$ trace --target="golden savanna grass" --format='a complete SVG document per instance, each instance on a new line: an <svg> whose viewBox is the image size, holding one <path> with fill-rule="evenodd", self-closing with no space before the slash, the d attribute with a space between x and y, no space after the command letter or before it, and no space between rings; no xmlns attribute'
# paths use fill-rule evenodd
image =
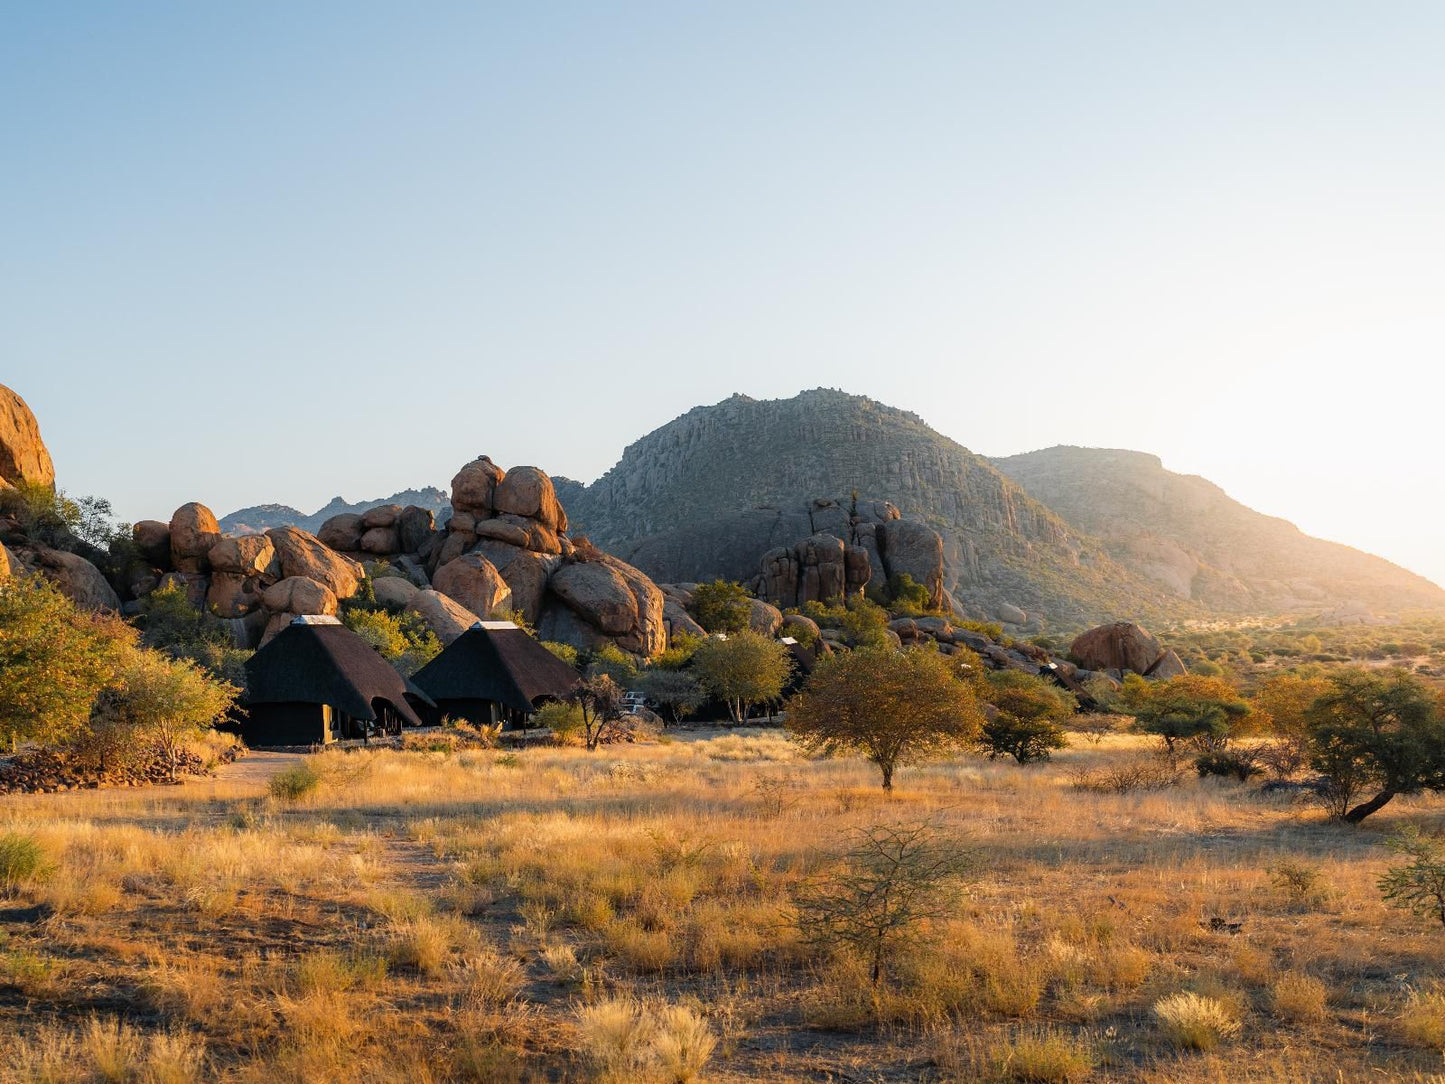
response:
<svg viewBox="0 0 1445 1084"><path fill-rule="evenodd" d="M807 760L777 731L680 731L673 740L598 750L325 752L306 764L321 782L308 791L244 781L0 798L0 834L35 840L43 859L0 898L0 1081L816 1081L1214 1081L1430 1079L1445 1069L1445 937L1428 923L1383 906L1374 882L1391 859L1378 842L1402 822L1442 828L1445 801L1398 800L1358 829L1328 825L1317 811L1247 786L1189 779L1174 789L1110 793L1077 788L1078 774L1147 756L1143 739L1117 735L1076 743L1051 763L1027 769L968 757L902 772L890 797L860 760ZM807 886L836 875L851 828L925 818L974 857L974 873L872 984L868 962L799 930L793 900Z"/></svg>

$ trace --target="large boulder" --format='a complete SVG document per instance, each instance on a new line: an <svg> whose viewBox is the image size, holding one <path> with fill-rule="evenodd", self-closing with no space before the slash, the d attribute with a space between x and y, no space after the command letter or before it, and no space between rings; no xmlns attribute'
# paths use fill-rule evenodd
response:
<svg viewBox="0 0 1445 1084"><path fill-rule="evenodd" d="M627 580L617 569L602 561L577 561L563 564L554 574L549 583L550 591L577 614L598 630L612 636L624 635L634 629L638 618L637 601Z"/></svg>
<svg viewBox="0 0 1445 1084"><path fill-rule="evenodd" d="M521 548L527 548L531 537L527 528L500 518L491 518L475 522L472 527L472 533L480 539L488 539Z"/></svg>
<svg viewBox="0 0 1445 1084"><path fill-rule="evenodd" d="M345 552L355 552L361 548L361 539L366 530L360 515L352 513L342 513L329 518L319 528L316 535L317 539L332 549Z"/></svg>
<svg viewBox="0 0 1445 1084"><path fill-rule="evenodd" d="M477 615L441 592L429 589L419 591L409 604L408 609L419 615L444 646L450 644L479 620Z"/></svg>
<svg viewBox="0 0 1445 1084"><path fill-rule="evenodd" d="M1173 649L1167 649L1148 671L1146 677L1157 680L1166 680L1173 677L1182 676L1189 672L1187 666Z"/></svg>
<svg viewBox="0 0 1445 1084"><path fill-rule="evenodd" d="M822 631L818 624L810 618L800 614L789 614L784 617L779 632L783 637L792 637L802 642L809 643L816 642L821 636Z"/></svg>
<svg viewBox="0 0 1445 1084"><path fill-rule="evenodd" d="M400 551L398 534L395 528L390 526L375 526L367 529L360 539L360 547L363 552L376 555L390 555Z"/></svg>
<svg viewBox="0 0 1445 1084"><path fill-rule="evenodd" d="M144 520L134 524L132 528L132 538L141 556L151 565L169 568L171 551L170 529L167 523L151 520Z"/></svg>
<svg viewBox="0 0 1445 1084"><path fill-rule="evenodd" d="M177 509L169 524L169 532L171 565L178 571L196 573L208 571L208 553L221 539L219 523L211 510L198 502L190 502Z"/></svg>
<svg viewBox="0 0 1445 1084"><path fill-rule="evenodd" d="M660 654L667 649L667 626L664 615L665 596L647 576L632 566L607 555L603 560L624 580L632 594L636 605L637 618L633 628L617 639L618 646L624 650L650 658Z"/></svg>
<svg viewBox="0 0 1445 1084"><path fill-rule="evenodd" d="M473 551L489 560L510 587L512 599L511 605L522 612L528 621L535 625L540 618L548 580L553 570L560 562L560 558L537 553L498 541L482 538Z"/></svg>
<svg viewBox="0 0 1445 1084"><path fill-rule="evenodd" d="M433 580L433 587L484 619L499 610L511 609L512 593L508 583L488 559L477 553L468 553L438 568Z"/></svg>
<svg viewBox="0 0 1445 1084"><path fill-rule="evenodd" d="M435 533L435 514L429 509L412 505L403 509L395 523L398 541L398 553L413 554L420 552Z"/></svg>
<svg viewBox="0 0 1445 1084"><path fill-rule="evenodd" d="M495 487L492 504L498 514L510 514L536 520L554 531L566 529L566 520L552 481L546 473L534 466L518 466L508 471Z"/></svg>
<svg viewBox="0 0 1445 1084"><path fill-rule="evenodd" d="M1125 670L1144 675L1151 669L1164 653L1159 641L1141 626L1128 622L1118 622L1090 629L1075 639L1068 652L1076 663L1089 670Z"/></svg>
<svg viewBox="0 0 1445 1084"><path fill-rule="evenodd" d="M234 538L224 538L210 549L207 556L210 566L215 572L237 574L243 577L256 576L278 578L279 570L275 548L271 540L265 535L247 535Z"/></svg>
<svg viewBox="0 0 1445 1084"><path fill-rule="evenodd" d="M0 384L0 481L12 485L24 483L53 487L56 482L52 460L43 442L35 416L22 398L9 388Z"/></svg>
<svg viewBox="0 0 1445 1084"><path fill-rule="evenodd" d="M3 544L0 544L0 582L7 580L18 572L17 562L13 560L9 552Z"/></svg>
<svg viewBox="0 0 1445 1084"><path fill-rule="evenodd" d="M764 636L771 637L775 636L783 624L783 615L779 609L760 599L749 599L750 606L749 625L751 630Z"/></svg>
<svg viewBox="0 0 1445 1084"><path fill-rule="evenodd" d="M304 576L291 576L266 588L262 595L262 602L268 610L296 615L335 615L338 608L338 597L327 585Z"/></svg>
<svg viewBox="0 0 1445 1084"><path fill-rule="evenodd" d="M538 637L545 641L554 641L570 645L580 651L593 651L605 645L615 642L568 606L560 602L555 595L548 595L538 625Z"/></svg>
<svg viewBox="0 0 1445 1084"><path fill-rule="evenodd" d="M367 529L393 527L403 510L399 504L392 503L376 506L367 510L361 515L362 525Z"/></svg>
<svg viewBox="0 0 1445 1084"><path fill-rule="evenodd" d="M669 643L672 643L677 636L682 635L705 637L706 632L691 616L680 601L672 595L664 593L663 608L663 618L668 630Z"/></svg>
<svg viewBox="0 0 1445 1084"><path fill-rule="evenodd" d="M65 551L36 547L24 553L29 565L50 580L81 609L119 611L121 604L119 597L98 568L80 556Z"/></svg>
<svg viewBox="0 0 1445 1084"><path fill-rule="evenodd" d="M842 539L832 535L818 533L794 546L798 568L797 605L812 601L826 602L839 600L845 597L847 579L846 544Z"/></svg>
<svg viewBox="0 0 1445 1084"><path fill-rule="evenodd" d="M275 547L282 575L286 577L305 577L326 585L337 598L349 598L355 595L364 573L360 564L333 551L314 536L295 526L270 529L267 534Z"/></svg>
<svg viewBox="0 0 1445 1084"><path fill-rule="evenodd" d="M261 604L264 585L259 577L228 571L216 571L211 575L206 596L206 608L215 615L224 619L240 618L256 610Z"/></svg>
<svg viewBox="0 0 1445 1084"><path fill-rule="evenodd" d="M925 524L911 520L896 519L887 521L878 526L877 536L882 562L889 577L906 574L928 590L932 609L941 607L943 591L943 542L940 534Z"/></svg>
<svg viewBox="0 0 1445 1084"><path fill-rule="evenodd" d="M403 608L409 607L421 589L409 579L400 576L388 575L373 580L373 590L377 602L385 606Z"/></svg>
<svg viewBox="0 0 1445 1084"><path fill-rule="evenodd" d="M505 478L505 473L486 456L482 456L464 466L453 479L451 485L451 503L455 513L469 513L479 519L491 518L494 508L494 495L497 485Z"/></svg>

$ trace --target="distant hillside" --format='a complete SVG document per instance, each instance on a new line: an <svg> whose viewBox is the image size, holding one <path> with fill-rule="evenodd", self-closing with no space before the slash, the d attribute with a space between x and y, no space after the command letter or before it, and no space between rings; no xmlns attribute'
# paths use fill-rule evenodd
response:
<svg viewBox="0 0 1445 1084"><path fill-rule="evenodd" d="M756 574L763 551L796 538L774 538L780 522L790 522L816 498L885 500L935 527L945 538L945 584L961 603L980 616L994 616L1006 605L1040 613L1057 625L1124 615L1142 617L1189 612L1192 608L1155 581L1116 563L1101 544L1070 526L982 458L928 427L915 415L840 391L817 389L787 400L759 401L738 395L716 405L695 408L628 447L617 465L589 487L563 478L556 481L574 529L662 581L695 580L716 575L745 579Z"/></svg>
<svg viewBox="0 0 1445 1084"><path fill-rule="evenodd" d="M1309 537L1287 521L1254 512L1205 479L1166 471L1157 456L1133 451L1056 447L991 461L996 466L1079 530L1101 538L1114 558L1149 577L1180 598L1196 600L1215 612L1263 612L1318 611L1356 602L1376 611L1445 607L1445 591L1429 581L1383 559L1345 546Z"/></svg>
<svg viewBox="0 0 1445 1084"><path fill-rule="evenodd" d="M221 531L232 534L255 533L278 527L297 526L314 533L327 519L342 513L360 513L377 506L394 503L404 506L413 505L432 510L440 524L450 513L449 494L443 490L428 487L401 491L388 497L352 503L339 496L314 513L308 514L289 506L277 504L258 505L235 511L219 520Z"/></svg>

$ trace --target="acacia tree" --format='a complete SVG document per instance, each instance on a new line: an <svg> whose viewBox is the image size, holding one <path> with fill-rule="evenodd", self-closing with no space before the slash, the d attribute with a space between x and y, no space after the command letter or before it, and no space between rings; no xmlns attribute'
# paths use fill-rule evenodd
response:
<svg viewBox="0 0 1445 1084"><path fill-rule="evenodd" d="M1445 790L1445 714L1439 696L1411 673L1398 669L1385 672L1351 669L1330 675L1330 691L1317 699L1306 712L1311 742L1311 764L1326 780L1324 799L1332 816L1356 824L1399 795L1428 790ZM1357 800L1373 789L1375 795L1363 801Z"/></svg>
<svg viewBox="0 0 1445 1084"><path fill-rule="evenodd" d="M735 582L718 579L711 582L698 585L694 590L690 609L700 625L708 632L729 634L742 632L750 628L751 602L747 590Z"/></svg>
<svg viewBox="0 0 1445 1084"><path fill-rule="evenodd" d="M1049 759L1052 751L1068 746L1063 721L1071 717L1077 708L1077 702L1073 695L1040 677L1014 670L1003 670L989 675L986 695L995 709L994 714L985 720L979 741L991 760L1010 755L1020 764Z"/></svg>
<svg viewBox="0 0 1445 1084"><path fill-rule="evenodd" d="M679 723L682 718L697 710L705 700L705 694L697 678L689 671L662 669L654 666L644 673L640 683L642 693L665 709L673 723Z"/></svg>
<svg viewBox="0 0 1445 1084"><path fill-rule="evenodd" d="M99 692L114 678L122 651L134 641L134 635L123 623L82 613L57 588L39 576L16 577L0 584L0 731L14 748L22 739L50 745L66 742L86 724Z"/></svg>
<svg viewBox="0 0 1445 1084"><path fill-rule="evenodd" d="M170 658L156 651L142 649L129 652L120 669L119 713L132 728L150 739L163 756L171 779L175 778L180 754L187 740L212 727L232 706L239 692L235 687L212 678L199 666L188 660Z"/></svg>
<svg viewBox="0 0 1445 1084"><path fill-rule="evenodd" d="M751 705L778 699L791 671L791 659L784 644L750 631L744 631L723 637L712 637L700 644L692 656L692 668L703 688L717 698L727 703L731 719L737 723L745 722Z"/></svg>
<svg viewBox="0 0 1445 1084"><path fill-rule="evenodd" d="M1222 678L1185 673L1163 681L1151 682L1134 675L1127 676L1120 700L1120 707L1134 716L1139 730L1161 737L1171 764L1175 763L1180 743L1191 742L1207 753L1223 748L1235 733L1239 722L1247 716L1250 709L1230 683Z"/></svg>
<svg viewBox="0 0 1445 1084"><path fill-rule="evenodd" d="M941 757L978 737L984 718L972 687L957 677L947 657L921 648L900 652L882 648L867 648L829 657L817 666L804 688L788 704L787 725L795 739L811 752L829 755L847 752L859 752L880 769L883 789L890 791L897 766Z"/></svg>
<svg viewBox="0 0 1445 1084"><path fill-rule="evenodd" d="M590 751L595 751L604 739L619 723L622 713L622 690L609 674L601 673L589 676L575 687L565 699L580 709L585 747Z"/></svg>
<svg viewBox="0 0 1445 1084"><path fill-rule="evenodd" d="M1281 674L1263 680L1251 701L1257 729L1270 733L1273 740L1259 758L1281 777L1288 777L1301 769L1308 761L1310 750L1310 738L1307 713L1313 702L1332 689L1327 679L1296 674Z"/></svg>

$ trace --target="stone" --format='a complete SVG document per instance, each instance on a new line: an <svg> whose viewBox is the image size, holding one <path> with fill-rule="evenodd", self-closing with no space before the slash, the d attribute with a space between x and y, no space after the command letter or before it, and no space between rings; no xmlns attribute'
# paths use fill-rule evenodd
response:
<svg viewBox="0 0 1445 1084"><path fill-rule="evenodd" d="M546 473L534 466L521 466L510 469L495 486L492 504L498 514L511 514L539 521L552 531L565 530L566 520L552 482Z"/></svg>
<svg viewBox="0 0 1445 1084"><path fill-rule="evenodd" d="M395 525L398 539L398 552L409 554L419 553L435 533L435 517L432 510L412 505L404 508L398 517Z"/></svg>
<svg viewBox="0 0 1445 1084"><path fill-rule="evenodd" d="M360 548L363 552L378 555L388 555L398 552L400 548L397 532L392 526L378 526L367 529L360 539Z"/></svg>
<svg viewBox="0 0 1445 1084"><path fill-rule="evenodd" d="M457 530L449 532L441 546L435 553L435 563L432 567L434 576L436 571L455 560L471 549L478 542L477 537L469 532Z"/></svg>
<svg viewBox="0 0 1445 1084"><path fill-rule="evenodd" d="M19 395L7 387L0 385L0 479L11 485L34 484L54 489L55 475L52 460L41 437L38 423L32 411Z"/></svg>
<svg viewBox="0 0 1445 1084"><path fill-rule="evenodd" d="M338 607L337 595L327 585L304 576L291 576L266 588L262 595L262 602L267 609L273 612L283 612L295 615L336 615Z"/></svg>
<svg viewBox="0 0 1445 1084"><path fill-rule="evenodd" d="M527 528L499 518L494 518L476 522L472 531L478 538L495 540L516 547L527 548L531 537Z"/></svg>
<svg viewBox="0 0 1445 1084"><path fill-rule="evenodd" d="M783 617L782 625L779 631L781 636L794 638L802 642L811 642L820 638L822 630L815 621L801 614L788 614Z"/></svg>
<svg viewBox="0 0 1445 1084"><path fill-rule="evenodd" d="M376 528L388 528L394 526L402 511L401 505L392 503L376 506L361 513L362 526L368 530Z"/></svg>
<svg viewBox="0 0 1445 1084"><path fill-rule="evenodd" d="M389 575L378 578L373 581L373 590L377 602L390 608L405 608L409 606L419 591L419 587L408 579L397 576Z"/></svg>
<svg viewBox="0 0 1445 1084"><path fill-rule="evenodd" d="M525 547L536 552L551 554L559 554L562 549L558 534L540 521L532 520L512 514L498 517L500 521L521 529L528 535Z"/></svg>
<svg viewBox="0 0 1445 1084"><path fill-rule="evenodd" d="M268 620L260 637L259 646L264 646L289 625L297 615L284 612L272 614Z"/></svg>
<svg viewBox="0 0 1445 1084"><path fill-rule="evenodd" d="M408 609L419 615L444 646L452 642L479 620L477 615L446 595L436 590L428 589L419 591L409 604Z"/></svg>
<svg viewBox="0 0 1445 1084"><path fill-rule="evenodd" d="M668 628L669 643L673 643L679 635L693 636L701 638L706 636L706 632L691 616L681 602L671 595L664 594L663 605L663 619Z"/></svg>
<svg viewBox="0 0 1445 1084"><path fill-rule="evenodd" d="M605 563L624 580L632 594L636 605L637 619L632 629L617 638L618 647L648 659L658 655L667 649L667 627L664 615L664 595L648 577L632 566L610 556L604 556Z"/></svg>
<svg viewBox="0 0 1445 1084"><path fill-rule="evenodd" d="M354 597L364 573L360 564L333 551L307 532L295 527L283 527L270 529L267 533L274 546L279 560L282 575L286 577L305 577L325 585L338 599Z"/></svg>
<svg viewBox="0 0 1445 1084"><path fill-rule="evenodd" d="M317 531L316 538L333 550L347 552L355 552L361 548L361 538L365 531L361 516L353 513L342 513L326 520Z"/></svg>
<svg viewBox="0 0 1445 1084"><path fill-rule="evenodd" d="M240 618L257 609L261 604L261 580L257 577L229 571L216 571L211 575L206 597L206 607L212 613L224 619Z"/></svg>
<svg viewBox="0 0 1445 1084"><path fill-rule="evenodd" d="M27 563L53 583L80 608L93 611L121 611L121 601L113 588L96 566L78 555L64 551L35 547L26 553Z"/></svg>
<svg viewBox="0 0 1445 1084"><path fill-rule="evenodd" d="M3 544L0 544L0 583L8 579L15 574L18 567L18 561L13 562L10 553Z"/></svg>
<svg viewBox="0 0 1445 1084"><path fill-rule="evenodd" d="M209 508L197 502L190 502L177 509L169 524L171 564L178 571L195 573L208 571L207 555L212 547L220 541L221 535L218 521Z"/></svg>
<svg viewBox="0 0 1445 1084"><path fill-rule="evenodd" d="M850 544L845 546L845 593L850 596L861 593L873 577L870 551L864 546Z"/></svg>
<svg viewBox="0 0 1445 1084"><path fill-rule="evenodd" d="M1159 641L1139 625L1127 622L1118 622L1090 629L1075 639L1068 653L1076 663L1089 670L1128 670L1142 675L1148 672L1164 653Z"/></svg>
<svg viewBox="0 0 1445 1084"><path fill-rule="evenodd" d="M408 554L399 554L391 563L392 570L403 576L416 586L423 589L430 587L430 580L424 567L419 558Z"/></svg>
<svg viewBox="0 0 1445 1084"><path fill-rule="evenodd" d="M132 538L139 552L150 565L169 568L171 556L170 531L168 524L152 520L144 520L134 524L132 528Z"/></svg>
<svg viewBox="0 0 1445 1084"><path fill-rule="evenodd" d="M1018 607L1008 603L999 603L995 608L995 613L999 621L1003 623L1022 626L1027 623L1028 617L1026 612Z"/></svg>
<svg viewBox="0 0 1445 1084"><path fill-rule="evenodd" d="M266 535L247 535L234 538L224 538L210 549L207 556L210 566L215 572L264 577L279 578L279 568L274 545Z"/></svg>
<svg viewBox="0 0 1445 1084"><path fill-rule="evenodd" d="M943 544L941 535L926 524L911 520L896 519L880 524L877 534L881 558L889 578L906 574L929 591L930 608L938 609L942 603L943 581Z"/></svg>
<svg viewBox="0 0 1445 1084"><path fill-rule="evenodd" d="M771 638L776 635L783 623L783 615L778 608L760 599L749 599L750 606L749 625L752 631Z"/></svg>
<svg viewBox="0 0 1445 1084"><path fill-rule="evenodd" d="M951 623L945 618L933 616L926 616L915 619L915 625L921 635L925 635L943 643L952 643L954 639L954 629Z"/></svg>
<svg viewBox="0 0 1445 1084"><path fill-rule="evenodd" d="M561 561L558 557L540 554L483 537L473 551L489 560L505 580L512 593L512 606L522 612L527 621L535 625L540 618L549 576Z"/></svg>
<svg viewBox="0 0 1445 1084"><path fill-rule="evenodd" d="M1151 679L1162 680L1185 675L1189 672L1187 666L1173 649L1167 649L1147 672L1145 676Z"/></svg>
<svg viewBox="0 0 1445 1084"><path fill-rule="evenodd" d="M595 628L610 635L622 635L634 630L638 620L637 601L627 580L619 571L602 561L574 561L562 565L553 575L549 583L549 591Z"/></svg>
<svg viewBox="0 0 1445 1084"><path fill-rule="evenodd" d="M505 477L505 473L486 456L482 456L464 466L453 479L451 485L451 503L455 513L470 513L482 518L490 518L494 509L494 494L496 487Z"/></svg>
<svg viewBox="0 0 1445 1084"><path fill-rule="evenodd" d="M468 553L438 568L433 580L433 587L474 613L486 618L498 611L510 609L512 605L511 589L506 581L489 560L477 553Z"/></svg>
<svg viewBox="0 0 1445 1084"><path fill-rule="evenodd" d="M613 641L568 606L560 602L556 596L549 595L538 624L538 635L541 640L565 643L581 651L593 651Z"/></svg>

